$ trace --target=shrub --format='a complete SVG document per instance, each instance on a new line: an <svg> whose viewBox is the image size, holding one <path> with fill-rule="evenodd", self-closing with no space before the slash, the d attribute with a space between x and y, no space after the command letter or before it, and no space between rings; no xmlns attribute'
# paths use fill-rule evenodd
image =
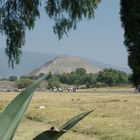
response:
<svg viewBox="0 0 140 140"><path fill-rule="evenodd" d="M29 79L20 79L18 80L17 80L16 84L18 89L23 89L29 86L33 83L33 80Z"/></svg>

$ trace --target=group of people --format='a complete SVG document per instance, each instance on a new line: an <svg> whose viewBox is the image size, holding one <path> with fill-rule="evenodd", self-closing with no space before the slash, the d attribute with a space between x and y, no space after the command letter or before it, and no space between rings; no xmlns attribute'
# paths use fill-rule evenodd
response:
<svg viewBox="0 0 140 140"><path fill-rule="evenodd" d="M54 87L52 88L48 91L56 93L57 92L61 92L62 94L63 90L62 88L58 88ZM73 87L71 87L66 90L69 92L77 92L77 88Z"/></svg>

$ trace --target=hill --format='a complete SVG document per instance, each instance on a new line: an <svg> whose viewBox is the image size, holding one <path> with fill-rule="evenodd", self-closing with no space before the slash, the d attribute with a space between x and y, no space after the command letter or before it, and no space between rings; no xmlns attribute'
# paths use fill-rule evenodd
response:
<svg viewBox="0 0 140 140"><path fill-rule="evenodd" d="M86 60L92 64L93 64L97 65L99 68L103 69L107 68L111 68L115 69L126 72L127 73L131 73L131 71L129 67L117 66L113 66L115 65L108 64L101 62L89 59Z"/></svg>
<svg viewBox="0 0 140 140"><path fill-rule="evenodd" d="M48 53L49 54L34 52L29 52L23 51L22 58L21 56L21 61L19 65L15 65L15 68L13 69L8 67L8 60L4 52L4 49L0 49L0 77L8 77L12 75L21 76L21 75L25 75L32 71L32 70L49 61L56 57L56 54L50 54Z"/></svg>
<svg viewBox="0 0 140 140"><path fill-rule="evenodd" d="M40 67L32 71L29 75L36 76L34 75L39 75L41 73L46 73L51 72L53 74L58 74L69 73L76 70L78 68L84 68L87 72L88 73L96 73L101 70L98 66L95 65L90 63L85 59L77 57L75 57L67 55L61 55L46 63Z"/></svg>
<svg viewBox="0 0 140 140"><path fill-rule="evenodd" d="M11 75L17 75L17 76L29 74L30 72L39 67L45 63L47 63L53 59L57 56L58 56L57 54L45 53L33 52L29 52L23 51L23 53L21 58L21 62L18 66L17 64L14 69L8 67L8 60L4 52L4 49L0 49L0 78L7 77L9 77ZM101 69L106 68L114 68L118 70L121 70L126 72L130 72L130 69L128 68L117 67L93 60L86 59L84 59L88 62L96 66Z"/></svg>

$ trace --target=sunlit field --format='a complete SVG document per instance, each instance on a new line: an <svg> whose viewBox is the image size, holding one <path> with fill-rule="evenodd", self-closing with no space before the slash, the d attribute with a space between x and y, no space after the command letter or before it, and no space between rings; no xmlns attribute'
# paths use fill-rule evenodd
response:
<svg viewBox="0 0 140 140"><path fill-rule="evenodd" d="M21 123L15 136L14 140L30 140L38 134L43 131L50 129L51 126L54 126L58 128L66 121L72 117L76 115L85 111L92 110L96 110L88 116L74 127L59 140L140 140L140 94L134 92L134 89L124 89L120 88L116 89L114 88L112 89L97 89L95 92L94 89L78 91L77 93L45 93L47 92L41 93L35 93L35 94L29 108L26 113L26 114ZM18 94L14 93L0 93L0 110L4 109L4 108L8 103L10 101ZM41 106L45 106L45 108L38 108Z"/></svg>

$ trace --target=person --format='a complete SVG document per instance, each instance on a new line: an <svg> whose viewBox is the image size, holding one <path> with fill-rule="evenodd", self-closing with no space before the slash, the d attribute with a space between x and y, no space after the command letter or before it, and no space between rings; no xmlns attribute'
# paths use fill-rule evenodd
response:
<svg viewBox="0 0 140 140"><path fill-rule="evenodd" d="M136 92L140 92L140 86L136 86L135 91Z"/></svg>

